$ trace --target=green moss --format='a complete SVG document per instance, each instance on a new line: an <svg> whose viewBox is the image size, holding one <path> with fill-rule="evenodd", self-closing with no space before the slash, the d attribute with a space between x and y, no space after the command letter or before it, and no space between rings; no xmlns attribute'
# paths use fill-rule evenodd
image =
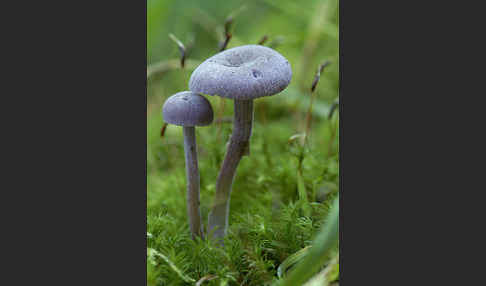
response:
<svg viewBox="0 0 486 286"><path fill-rule="evenodd" d="M327 158L324 150L328 142L322 142L316 134L311 137L310 150L306 149L302 166L304 187L309 199L310 215L305 217L302 208L297 186L297 171L298 161L287 141L292 134L294 126L286 121L268 119L266 126L256 121L251 150L251 156L244 158L239 166L232 192L230 226L224 248L219 248L207 241L191 241L186 219L184 157L179 127L174 126L168 127L172 129L163 139L150 133L159 132L158 128L149 128L148 138L155 142L149 142L150 155L154 156L148 161L148 174L147 231L152 235L148 240L148 246L164 254L188 276L196 280L210 274L220 277L207 282L204 285L220 285L222 279L226 279L229 285L267 285L276 279L276 269L287 257L311 243L313 237L327 214L328 204L335 194L329 184L337 189L339 164L337 156ZM198 129L199 155L201 178L201 207L203 218L207 217L212 200L219 164L224 153L225 141L231 130L225 126L222 131L221 140L217 138L218 125L213 125L208 127ZM188 285L163 260L157 260L158 264L147 269L151 281L155 285ZM319 191L324 183L327 197L320 203L311 199L315 193ZM269 145L267 153L263 152L264 144ZM326 125L330 122L324 121L316 123ZM274 162L269 165L267 155ZM159 115L152 115L158 119Z"/></svg>

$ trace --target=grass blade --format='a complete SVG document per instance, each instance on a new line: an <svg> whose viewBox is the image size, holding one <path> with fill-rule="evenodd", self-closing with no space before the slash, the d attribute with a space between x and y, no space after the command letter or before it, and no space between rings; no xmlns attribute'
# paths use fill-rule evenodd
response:
<svg viewBox="0 0 486 286"><path fill-rule="evenodd" d="M169 265L172 270L174 270L183 281L189 283L193 283L197 281L186 275L173 263L164 255L156 250L151 248L147 248L147 255L149 260L153 263L155 263L154 257L156 256L161 258Z"/></svg>
<svg viewBox="0 0 486 286"><path fill-rule="evenodd" d="M339 255L338 255L329 263L330 264L318 274L313 277L307 282L302 286L327 286L332 282L338 279L339 277Z"/></svg>
<svg viewBox="0 0 486 286"><path fill-rule="evenodd" d="M305 257L305 255L307 255L310 248L310 246L308 246L296 252L285 259L279 266L277 270L277 274L279 278L282 278L285 272L295 264Z"/></svg>
<svg viewBox="0 0 486 286"><path fill-rule="evenodd" d="M339 195L335 200L326 222L318 235L314 241L313 246L303 260L295 266L295 269L291 271L287 277L277 283L280 286L290 286L301 285L315 274L324 264L328 253L338 240L338 236L339 232L338 228L339 222Z"/></svg>

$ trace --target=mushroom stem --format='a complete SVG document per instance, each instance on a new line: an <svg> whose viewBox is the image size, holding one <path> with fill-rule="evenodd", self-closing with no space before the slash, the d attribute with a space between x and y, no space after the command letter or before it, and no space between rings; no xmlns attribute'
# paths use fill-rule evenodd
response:
<svg viewBox="0 0 486 286"><path fill-rule="evenodd" d="M199 198L200 180L197 157L197 150L195 132L195 126L183 126L185 160L187 183L187 210L191 234L194 240L196 236L203 237L201 216L199 208L200 202Z"/></svg>
<svg viewBox="0 0 486 286"><path fill-rule="evenodd" d="M208 233L213 231L213 237L220 240L225 236L228 226L228 220L230 201L230 196L233 182L237 167L241 159L245 155L249 155L249 141L252 133L253 115L253 100L238 100L234 99L234 113L233 132L230 139L228 148L216 182L216 190L215 199L208 220Z"/></svg>

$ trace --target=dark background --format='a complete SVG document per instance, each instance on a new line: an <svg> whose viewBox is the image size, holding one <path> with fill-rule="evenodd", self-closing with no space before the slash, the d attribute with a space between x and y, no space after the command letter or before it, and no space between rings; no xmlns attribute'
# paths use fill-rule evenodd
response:
<svg viewBox="0 0 486 286"><path fill-rule="evenodd" d="M40 3L2 10L14 15L5 35L8 77L3 83L7 89L3 98L13 102L3 104L5 117L4 142L9 144L3 158L9 172L2 180L3 241L5 266L1 277L19 284L49 283L53 285L82 285L143 284L146 273L146 129L147 3L143 1L104 3L98 1L81 5ZM470 180L477 175L466 160L478 157L471 150L481 142L469 137L482 129L471 126L483 105L468 104L466 109L456 100L460 94L478 94L470 79L478 77L464 64L478 61L469 57L476 44L464 42L477 38L470 33L478 9L465 11L467 5L445 4L427 6L423 3L365 2L340 4L340 117L341 235L340 268L342 285L370 284L375 285L420 285L444 280L452 285L461 285L475 278L473 274L481 273L467 256L479 252L472 247L479 236L468 232L481 226L473 212L482 208L468 195L459 195L462 190L477 190L481 183ZM451 42L450 31L460 31L460 40ZM468 135L467 140L451 135L452 131ZM457 53L462 53L466 59L454 62ZM404 94L416 100L405 100Z"/></svg>

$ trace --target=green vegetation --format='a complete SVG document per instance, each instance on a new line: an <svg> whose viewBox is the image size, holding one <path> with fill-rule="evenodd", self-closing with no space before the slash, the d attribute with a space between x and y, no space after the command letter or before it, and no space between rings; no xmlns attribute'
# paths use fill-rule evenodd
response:
<svg viewBox="0 0 486 286"><path fill-rule="evenodd" d="M328 119L331 109L338 97L339 60L338 31L338 4L337 0L283 1L268 0L250 1L204 1L148 0L147 5L147 47L149 76L147 85L147 285L267 285L277 284L279 265L283 279L309 257L314 247L308 247L318 235L322 226L331 219L332 205L338 196L339 182L339 120L337 111ZM230 224L223 248L210 241L191 240L186 211L186 185L182 128L169 125L161 138L162 119L161 110L163 102L171 95L187 89L191 72L201 61L218 52L218 44L224 40L224 22L230 14L234 16L228 48L260 41L264 35L269 36L264 45L271 46L288 59L292 66L293 78L288 88L275 96L255 100L255 119L251 141L251 156L242 158L235 178L231 200ZM216 178L224 156L227 141L231 133L233 109L232 101L208 96L215 113L215 121L211 126L196 128L201 184L201 214L205 225L214 194ZM337 245L333 242L322 258L323 265L312 273L317 281L326 274L327 280L338 281ZM176 43L169 37L169 32L178 38L187 48L184 70L180 68L180 51ZM323 71L316 89L312 96L310 89L319 66L327 60L331 62ZM328 233L330 228L326 227L322 231ZM299 251L305 255L295 256Z"/></svg>

